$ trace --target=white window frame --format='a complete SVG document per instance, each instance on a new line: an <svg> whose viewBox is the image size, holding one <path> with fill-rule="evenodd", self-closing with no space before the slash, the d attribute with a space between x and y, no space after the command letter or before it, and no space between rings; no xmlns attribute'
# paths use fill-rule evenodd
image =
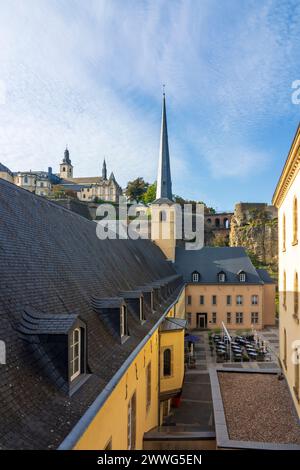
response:
<svg viewBox="0 0 300 470"><path fill-rule="evenodd" d="M218 274L219 282L220 282L224 283L226 279L225 273L220 273Z"/></svg>
<svg viewBox="0 0 300 470"><path fill-rule="evenodd" d="M258 305L258 301L259 299L257 294L253 294L255 295L252 295L251 300L251 304L254 305Z"/></svg>
<svg viewBox="0 0 300 470"><path fill-rule="evenodd" d="M244 272L240 272L242 273L239 273L239 281L242 282L246 282L246 274Z"/></svg>
<svg viewBox="0 0 300 470"><path fill-rule="evenodd" d="M120 311L120 334L121 338L125 337L127 335L126 326L126 321L127 309L125 305L122 305Z"/></svg>
<svg viewBox="0 0 300 470"><path fill-rule="evenodd" d="M72 333L71 339L70 350L70 369L71 367L70 381L72 381L81 374L81 332L80 328L75 328ZM78 347L78 352L76 355L75 348L77 345ZM78 333L78 340L76 340L75 335L76 337L76 333ZM78 361L78 365L77 369L75 366L77 360Z"/></svg>
<svg viewBox="0 0 300 470"><path fill-rule="evenodd" d="M259 312L251 312L251 324L258 324L259 322Z"/></svg>
<svg viewBox="0 0 300 470"><path fill-rule="evenodd" d="M236 324L243 324L244 322L244 317L243 312L236 312Z"/></svg>
<svg viewBox="0 0 300 470"><path fill-rule="evenodd" d="M192 281L195 282L199 282L199 273L193 273L192 276Z"/></svg>
<svg viewBox="0 0 300 470"><path fill-rule="evenodd" d="M236 298L236 305L243 305L243 295L237 295Z"/></svg>

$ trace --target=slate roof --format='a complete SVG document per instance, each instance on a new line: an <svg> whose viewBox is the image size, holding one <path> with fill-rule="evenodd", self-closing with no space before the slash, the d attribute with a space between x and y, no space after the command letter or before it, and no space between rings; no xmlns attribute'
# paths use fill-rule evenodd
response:
<svg viewBox="0 0 300 470"><path fill-rule="evenodd" d="M5 172L11 175L13 174L11 170L0 162L0 172Z"/></svg>
<svg viewBox="0 0 300 470"><path fill-rule="evenodd" d="M99 240L96 236L95 223L12 184L0 178L0 339L6 342L7 364L0 367L0 448L17 449L48 449L57 448L95 399L157 322L162 318L162 313L176 297L180 289L180 284L170 297L153 313L147 315L147 321L142 324L129 311L127 320L131 337L123 344L109 331L92 304L92 299L118 297L120 291L136 290L138 286L147 285L176 274L175 270L165 259L160 249L149 240ZM45 371L47 356L38 361L19 331L25 312L33 317L37 316L34 321L41 330L46 324L47 315L52 327L55 316L64 324L61 330L66 331L72 321L78 316L87 325L88 343L88 367L92 376L70 397L51 378Z"/></svg>
<svg viewBox="0 0 300 470"><path fill-rule="evenodd" d="M262 284L264 281L259 272L253 265L244 248L240 247L204 247L199 250L186 250L181 246L176 249L176 257L175 268L178 273L182 274L185 282L191 282L192 272L197 271L200 275L199 284L214 284L218 283L218 273L224 272L226 276L226 283L236 283L240 284L238 277L238 273L243 270L246 274L246 281L242 284Z"/></svg>
<svg viewBox="0 0 300 470"><path fill-rule="evenodd" d="M184 319L175 318L167 317L162 323L160 329L160 331L176 331L184 329L186 327L187 321Z"/></svg>
<svg viewBox="0 0 300 470"><path fill-rule="evenodd" d="M257 269L258 274L265 284L275 284L276 282L271 277L267 270L263 269Z"/></svg>
<svg viewBox="0 0 300 470"><path fill-rule="evenodd" d="M78 315L66 314L48 314L37 312L24 310L18 331L24 334L32 335L51 334L67 334L74 324L78 318Z"/></svg>

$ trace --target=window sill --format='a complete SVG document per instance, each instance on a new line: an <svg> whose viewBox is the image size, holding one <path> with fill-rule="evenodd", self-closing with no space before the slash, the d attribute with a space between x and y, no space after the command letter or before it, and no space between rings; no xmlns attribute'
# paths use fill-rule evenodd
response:
<svg viewBox="0 0 300 470"><path fill-rule="evenodd" d="M121 344L123 344L128 340L130 336L128 335L123 335L125 336L121 336Z"/></svg>

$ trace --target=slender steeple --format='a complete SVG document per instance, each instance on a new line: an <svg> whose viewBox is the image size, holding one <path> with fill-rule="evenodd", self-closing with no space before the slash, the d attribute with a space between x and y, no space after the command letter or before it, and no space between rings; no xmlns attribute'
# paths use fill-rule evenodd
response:
<svg viewBox="0 0 300 470"><path fill-rule="evenodd" d="M165 92L163 92L162 117L161 130L160 145L159 164L158 169L157 184L156 199L167 199L172 200L172 187L170 165L167 124Z"/></svg>
<svg viewBox="0 0 300 470"><path fill-rule="evenodd" d="M107 180L107 173L106 162L104 158L102 169L102 178L105 180Z"/></svg>

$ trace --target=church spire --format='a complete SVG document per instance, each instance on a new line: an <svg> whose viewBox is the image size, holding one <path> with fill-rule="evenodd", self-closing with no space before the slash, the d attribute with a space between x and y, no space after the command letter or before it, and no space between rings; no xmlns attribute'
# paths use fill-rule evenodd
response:
<svg viewBox="0 0 300 470"><path fill-rule="evenodd" d="M166 107L165 92L163 92L162 117L161 130L160 145L159 164L158 169L157 184L156 199L168 199L172 201L172 187L170 165L168 138L167 126Z"/></svg>
<svg viewBox="0 0 300 470"><path fill-rule="evenodd" d="M107 180L107 171L105 157L104 159L102 169L102 178L105 180Z"/></svg>

